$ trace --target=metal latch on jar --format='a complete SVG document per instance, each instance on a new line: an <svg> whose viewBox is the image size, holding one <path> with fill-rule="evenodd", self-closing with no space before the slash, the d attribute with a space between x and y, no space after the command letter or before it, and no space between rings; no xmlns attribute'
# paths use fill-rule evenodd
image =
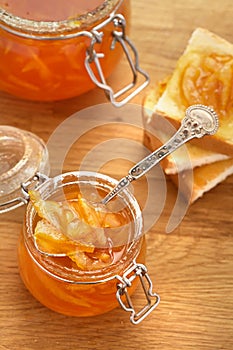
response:
<svg viewBox="0 0 233 350"><path fill-rule="evenodd" d="M158 305L160 301L160 296L152 291L153 285L151 280L147 272L147 268L143 264L139 264L135 262L134 263L131 268L126 271L122 277L116 275L116 278L120 281L117 285L118 291L117 289L116 297L121 307L126 311L131 313L130 317L130 321L134 324L138 324L150 314ZM137 278L138 278L144 292L146 301L145 306L141 310L137 311L127 290L132 286L132 282Z"/></svg>
<svg viewBox="0 0 233 350"><path fill-rule="evenodd" d="M126 21L123 15L119 14L115 14L97 26L90 32L92 36L92 41L90 46L87 51L85 62L85 66L90 77L97 86L104 90L106 95L115 107L120 107L127 103L149 84L149 75L145 71L140 68L139 63L138 52L133 44L125 34ZM111 45L112 51L115 47L116 43L120 44L126 57L133 76L132 82L127 85L115 93L109 84L107 84L101 65L100 59L104 57L104 53L97 53L94 48L94 44L102 42L103 36L103 32L99 31L99 30L110 22L113 22L114 26L119 29L112 32L113 39ZM92 62L96 67L99 77L96 76L91 66ZM137 85L139 76L140 75L144 78L143 82Z"/></svg>
<svg viewBox="0 0 233 350"><path fill-rule="evenodd" d="M21 184L20 188L21 194L12 199L2 203L0 203L0 213L5 213L18 208L19 207L28 203L29 197L28 190L31 188L35 189L36 187L46 181L46 180L50 178L46 175L40 173L36 173L33 177L33 178L24 183Z"/></svg>
<svg viewBox="0 0 233 350"><path fill-rule="evenodd" d="M71 39L76 37L85 36L91 40L91 44L86 51L85 66L90 78L94 83L95 85L104 90L107 97L115 107L120 107L124 105L128 102L146 87L149 83L149 75L144 70L140 68L138 53L136 48L132 42L127 36L125 32L126 24L126 20L122 14L117 14L114 10L108 18L96 26L91 30L82 30L77 33L69 33L61 37L61 39ZM107 84L100 61L100 59L104 58L104 54L95 51L94 45L100 43L104 40L104 35L101 29L112 22L116 29L112 31L112 41L110 46L110 50L114 50L116 43L120 44L128 62L132 75L132 81L128 84L116 92L114 92L111 86ZM40 36L32 34L30 31L27 33L20 32L20 36L24 38L36 40L51 40L50 36L41 34ZM11 33L18 35L18 32L13 29L15 28L2 27ZM98 74L98 78L95 74L91 66L92 63L95 66ZM140 77L143 79L142 82L138 82Z"/></svg>

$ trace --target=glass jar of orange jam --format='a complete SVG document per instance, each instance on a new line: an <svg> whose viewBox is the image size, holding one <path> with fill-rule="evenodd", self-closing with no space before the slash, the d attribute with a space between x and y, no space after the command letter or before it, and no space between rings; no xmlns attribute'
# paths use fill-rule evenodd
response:
<svg viewBox="0 0 233 350"><path fill-rule="evenodd" d="M63 0L58 1L54 0L39 1L31 0L22 1L6 0L0 0L0 90L4 91L25 99L47 101L70 98L86 92L96 86L94 82L101 75L99 84L105 85L105 79L113 70L123 53L121 42L125 37L125 25L129 18L129 0L71 0L67 1Z"/></svg>
<svg viewBox="0 0 233 350"><path fill-rule="evenodd" d="M20 273L25 285L35 298L50 309L66 315L77 316L93 316L107 312L120 305L123 309L131 314L130 318L132 323L138 323L159 304L159 298L157 294L152 292L152 284L145 266L145 240L143 234L143 222L140 208L136 200L128 189L122 191L117 198L109 202L104 208L99 204L104 196L116 185L117 181L105 175L89 172L73 172L46 179L42 184L36 186L36 191L29 191L29 202L27 207L23 229L19 240L18 253ZM130 296L140 282L146 297L146 303L140 311L136 312Z"/></svg>

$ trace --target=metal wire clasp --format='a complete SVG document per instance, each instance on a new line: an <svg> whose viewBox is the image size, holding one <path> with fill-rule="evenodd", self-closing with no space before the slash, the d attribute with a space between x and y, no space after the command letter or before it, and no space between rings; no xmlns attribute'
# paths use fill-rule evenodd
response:
<svg viewBox="0 0 233 350"><path fill-rule="evenodd" d="M34 177L33 178L26 182L21 184L21 189L24 199L28 201L29 200L29 196L28 191L31 189L36 189L37 186L43 183L50 178L46 175L42 174L38 172L34 175Z"/></svg>
<svg viewBox="0 0 233 350"><path fill-rule="evenodd" d="M143 264L139 264L135 262L134 263L131 268L126 271L122 277L116 275L116 278L120 281L117 285L117 290L116 297L121 307L126 311L131 313L130 317L130 321L134 324L138 324L150 314L158 305L160 301L160 296L152 291L153 285L151 280L147 272L147 268ZM128 292L128 289L132 286L132 282L137 278L138 278L140 282L146 298L146 304L140 311L136 312L135 308Z"/></svg>
<svg viewBox="0 0 233 350"><path fill-rule="evenodd" d="M32 188L34 189L40 184L44 182L48 179L50 178L45 175L40 173L36 173L33 177L33 178L29 180L25 183L22 183L20 187L20 194L14 198L7 200L7 201L0 204L0 213L4 213L8 212L28 203L29 199L29 197L28 190Z"/></svg>
<svg viewBox="0 0 233 350"><path fill-rule="evenodd" d="M125 34L126 21L123 15L119 14L115 14L105 21L91 31L92 37L91 44L86 53L85 66L90 77L97 86L104 90L106 95L115 107L121 107L138 94L143 89L149 84L149 75L145 71L140 68L138 53L134 45ZM111 44L110 49L113 50L118 42L121 46L129 64L133 77L131 82L118 91L114 93L113 89L106 82L103 71L101 66L100 59L105 57L103 53L97 53L94 48L95 43L100 43L103 39L103 32L98 31L108 23L112 21L116 29L112 33L113 38ZM98 78L95 74L91 66L92 62L95 66L98 73ZM139 75L143 76L143 82L137 85Z"/></svg>

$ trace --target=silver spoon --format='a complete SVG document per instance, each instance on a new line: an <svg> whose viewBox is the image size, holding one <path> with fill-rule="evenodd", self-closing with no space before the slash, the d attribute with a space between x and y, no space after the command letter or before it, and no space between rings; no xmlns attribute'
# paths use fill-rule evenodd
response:
<svg viewBox="0 0 233 350"><path fill-rule="evenodd" d="M200 138L206 135L212 135L218 130L218 117L212 108L202 105L193 105L186 110L185 116L179 129L169 140L169 141L143 159L130 169L127 175L118 182L111 192L109 192L99 204L105 205L118 194L129 185L132 181L137 179L144 175L164 158L173 152L185 143L193 138ZM53 257L65 257L66 253L48 253L43 251L39 248L34 237L35 248L42 254Z"/></svg>
<svg viewBox="0 0 233 350"><path fill-rule="evenodd" d="M219 123L217 114L212 108L202 105L191 105L186 111L185 116L181 124L181 126L178 130L166 143L143 159L130 169L127 175L121 179L111 192L108 193L101 202L103 204L107 204L111 200L130 184L133 181L138 179L142 176L146 174L149 170L160 162L164 158L173 152L180 147L185 143L190 140L194 138L200 138L206 135L211 135L215 134L218 128Z"/></svg>

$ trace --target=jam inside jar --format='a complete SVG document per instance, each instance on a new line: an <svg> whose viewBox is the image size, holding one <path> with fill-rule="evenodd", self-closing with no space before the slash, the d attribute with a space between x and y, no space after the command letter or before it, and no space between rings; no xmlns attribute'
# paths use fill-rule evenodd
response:
<svg viewBox="0 0 233 350"><path fill-rule="evenodd" d="M102 217L102 207L97 204L116 184L116 180L104 175L90 172L72 172L50 178L36 188L36 195L40 198L35 206L34 198L30 200L26 210L24 226L19 241L18 252L20 273L23 281L28 289L36 299L49 308L60 313L73 316L93 316L107 312L121 305L124 310L131 312L131 323L138 323L159 304L159 298L157 294L152 293L152 286L144 264L146 251L143 230L141 210L137 202L129 190L124 190L118 197L109 203L103 219L96 224L95 212ZM52 244L55 250L51 250L51 240L42 242L43 234L38 228L38 224L43 216L47 217L50 207L59 203L59 208L66 209L66 216L70 218L70 213L67 214L67 204L72 206L92 229L91 234L95 239L90 238L90 231L85 235L81 229L79 238L72 233L72 240L62 240L60 246ZM145 276L146 282L141 282L146 296L147 305L137 314L132 305L130 296L134 291L137 285ZM72 250L69 244L79 244L75 256L69 254ZM57 215L53 213L52 217L60 220ZM85 236L89 236L89 240L85 242ZM39 215L34 208L39 208ZM84 215L79 213L84 209ZM152 304L151 298L156 298ZM65 250L59 250L62 246Z"/></svg>
<svg viewBox="0 0 233 350"><path fill-rule="evenodd" d="M54 0L40 1L26 1L0 0L0 90L25 99L45 101L59 100L73 97L85 93L96 86L90 77L85 66L85 59L88 52L94 48L95 52L103 54L100 60L104 77L108 77L113 70L122 55L122 48L119 43L113 44L113 38L112 33L115 28L114 21L107 22L101 29L99 33L90 34L93 28L97 28L115 13L123 15L127 23L129 16L129 0L97 0L85 1L76 0L68 1L62 0L58 2ZM98 76L98 69L92 62L91 67L94 74Z"/></svg>

